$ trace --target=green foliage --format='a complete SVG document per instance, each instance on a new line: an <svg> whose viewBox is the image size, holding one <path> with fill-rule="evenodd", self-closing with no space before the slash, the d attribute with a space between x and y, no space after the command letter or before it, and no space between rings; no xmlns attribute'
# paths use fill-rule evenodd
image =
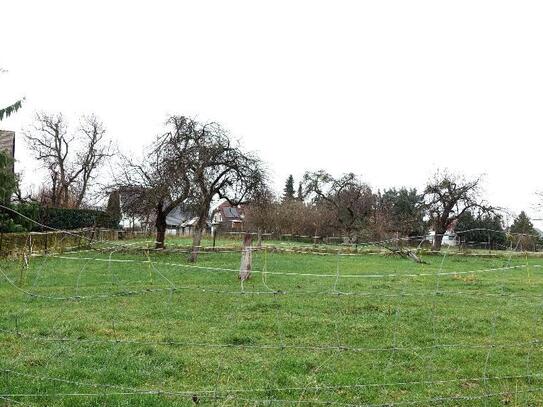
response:
<svg viewBox="0 0 543 407"><path fill-rule="evenodd" d="M119 226L122 216L120 201L120 194L118 190L114 190L116 191L111 192L109 196L108 203L106 209L106 213L110 220L112 224L116 225L115 228Z"/></svg>
<svg viewBox="0 0 543 407"><path fill-rule="evenodd" d="M24 203L26 204L9 205L15 212L7 211L0 212L0 231L6 232L41 231L46 229L36 224L38 223L53 228L63 230L77 229L93 227L110 228L117 228L119 223L117 218L112 218L108 212L88 209L74 209L42 207L34 203Z"/></svg>
<svg viewBox="0 0 543 407"><path fill-rule="evenodd" d="M294 187L294 180L292 175L289 175L289 176L286 181L284 189L283 200L285 201L294 199L295 194Z"/></svg>
<svg viewBox="0 0 543 407"><path fill-rule="evenodd" d="M17 178L13 171L13 160L6 155L5 153L0 151L0 204L7 206L9 206L11 198L17 187ZM0 232L14 232L21 231L24 229L14 221L10 215L9 211L0 208Z"/></svg>
<svg viewBox="0 0 543 407"><path fill-rule="evenodd" d="M534 227L530 219L524 211L522 211L515 219L509 230L511 245L520 250L537 250L537 245L542 244L542 238Z"/></svg>
<svg viewBox="0 0 543 407"><path fill-rule="evenodd" d="M24 100L19 100L17 101L11 105L4 108L0 109L0 121L4 119L5 118L7 118L12 114L19 110L22 106L22 101Z"/></svg>
<svg viewBox="0 0 543 407"><path fill-rule="evenodd" d="M525 234L536 234L534 227L530 219L524 211L520 211L522 212L515 218L513 223L510 228L510 233Z"/></svg>
<svg viewBox="0 0 543 407"><path fill-rule="evenodd" d="M425 230L423 199L423 195L417 193L417 189L410 189L402 188L398 190L394 188L383 191L382 201L390 210L392 226L395 230L399 231L408 236L419 236L424 234Z"/></svg>
<svg viewBox="0 0 543 407"><path fill-rule="evenodd" d="M305 201L304 200L304 198L303 187L302 182L299 182L298 187L297 195L296 198L301 202Z"/></svg>
<svg viewBox="0 0 543 407"><path fill-rule="evenodd" d="M17 187L17 178L13 171L13 160L6 155L5 153L0 151L0 203L6 205L10 200Z"/></svg>
<svg viewBox="0 0 543 407"><path fill-rule="evenodd" d="M466 211L460 218L457 225L456 230L459 234L462 241L470 243L490 244L491 249L497 249L504 248L507 242L507 238L503 226L503 220L501 216L496 214L479 214L475 215L470 211ZM463 231L468 231L465 233L460 233Z"/></svg>
<svg viewBox="0 0 543 407"><path fill-rule="evenodd" d="M48 208L46 207L40 207L39 222L53 228L64 230L65 229L76 229L90 227L116 227L115 223L106 212L87 209Z"/></svg>
<svg viewBox="0 0 543 407"><path fill-rule="evenodd" d="M0 209L0 232L4 233L21 232L25 231L24 227L19 224L16 223L10 215L9 213L8 213L4 210Z"/></svg>

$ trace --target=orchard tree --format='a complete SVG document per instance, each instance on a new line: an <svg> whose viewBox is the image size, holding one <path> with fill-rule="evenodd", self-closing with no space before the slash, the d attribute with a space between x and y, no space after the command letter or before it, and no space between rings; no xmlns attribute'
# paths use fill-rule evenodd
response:
<svg viewBox="0 0 543 407"><path fill-rule="evenodd" d="M155 248L162 250L165 246L165 237L167 226L167 216L177 207L185 203L191 195L191 180L189 172L194 146L191 146L192 122L181 116L171 116L166 123L168 131L161 136L157 137L154 143L148 147L143 157L138 160L126 155L122 157L121 166L117 174L118 181L111 188L120 191L121 205L123 212L129 216L142 219L152 215L154 219L156 230Z"/></svg>
<svg viewBox="0 0 543 407"><path fill-rule="evenodd" d="M425 207L435 232L433 244L433 250L440 250L443 236L449 227L453 225L467 210L477 209L489 213L493 211L491 207L486 205L480 198L480 186L481 178L467 179L460 175L438 170L428 182L424 191Z"/></svg>
<svg viewBox="0 0 543 407"><path fill-rule="evenodd" d="M270 189L264 186L261 190L255 193L253 198L245 213L245 222L249 230L257 231L272 232L277 231L277 222L276 222L279 203Z"/></svg>
<svg viewBox="0 0 543 407"><path fill-rule="evenodd" d="M313 203L317 205L322 205L335 212L335 222L338 228L349 237L357 239L362 228L367 225L373 206L373 196L371 190L368 185L360 181L358 177L353 173L349 173L337 178L335 178L324 170L313 172L306 172L304 176L304 184L306 194L313 198Z"/></svg>
<svg viewBox="0 0 543 407"><path fill-rule="evenodd" d="M232 205L237 205L251 201L254 196L262 190L262 186L265 182L265 173L261 161L254 155L244 150L237 142L233 141L229 134L218 124L213 122L202 124L190 119L185 119L190 122L190 131L187 135L189 144L194 147L190 157L188 169L193 187L193 191L190 199L192 207L196 209L198 218L193 235L193 244L192 251L189 261L196 262L203 232L206 228L212 202L217 199L225 199Z"/></svg>

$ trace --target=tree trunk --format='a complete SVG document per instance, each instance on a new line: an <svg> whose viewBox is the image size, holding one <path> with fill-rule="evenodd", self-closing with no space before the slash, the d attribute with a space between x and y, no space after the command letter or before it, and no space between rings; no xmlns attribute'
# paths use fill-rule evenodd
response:
<svg viewBox="0 0 543 407"><path fill-rule="evenodd" d="M157 209L157 215L155 224L156 226L156 234L155 249L165 249L165 237L167 224L166 223L166 215L161 209Z"/></svg>
<svg viewBox="0 0 543 407"><path fill-rule="evenodd" d="M445 232L440 232L436 231L433 242L432 249L432 250L436 251L440 251L442 245L442 241L444 233Z"/></svg>
<svg viewBox="0 0 543 407"><path fill-rule="evenodd" d="M193 235L193 242L191 254L190 253L189 260L190 262L195 263L197 260L198 255L200 248L201 241L203 232L203 228L199 225L197 224L194 230Z"/></svg>
<svg viewBox="0 0 543 407"><path fill-rule="evenodd" d="M210 201L205 201L200 210L199 216L194 228L193 237L193 244L191 254L189 257L189 262L195 263L197 260L200 248L203 232L205 231L207 224L207 217L209 213L210 205Z"/></svg>

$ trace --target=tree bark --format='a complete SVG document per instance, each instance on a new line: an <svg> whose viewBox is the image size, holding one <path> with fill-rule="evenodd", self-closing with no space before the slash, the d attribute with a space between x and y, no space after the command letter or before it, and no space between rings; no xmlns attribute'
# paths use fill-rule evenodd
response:
<svg viewBox="0 0 543 407"><path fill-rule="evenodd" d="M190 262L194 263L198 260L197 259L199 253L200 247L203 231L202 227L199 225L197 225L193 233L193 242L191 254L190 253L189 260Z"/></svg>
<svg viewBox="0 0 543 407"><path fill-rule="evenodd" d="M445 232L441 232L436 230L433 241L432 250L436 251L440 251L440 250L442 246L442 242L443 236Z"/></svg>
<svg viewBox="0 0 543 407"><path fill-rule="evenodd" d="M155 249L165 249L165 237L167 224L166 223L166 215L162 208L157 208L157 215L155 224L156 228L156 234Z"/></svg>

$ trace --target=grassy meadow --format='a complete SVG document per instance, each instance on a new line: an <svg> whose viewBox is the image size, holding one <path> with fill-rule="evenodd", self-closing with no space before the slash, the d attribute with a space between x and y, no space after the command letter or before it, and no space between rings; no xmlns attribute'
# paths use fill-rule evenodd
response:
<svg viewBox="0 0 543 407"><path fill-rule="evenodd" d="M427 255L425 265L385 253L353 254L276 252L270 249L253 252L253 277L242 285L238 277L240 253L235 250L201 253L196 266L187 262L187 254L176 250L158 253L138 249L138 243L125 248L118 241L93 250L31 257L26 268L23 259L0 260L0 405L79 406L159 406L224 405L228 406L333 405L420 405L543 406L543 267L543 259L527 256L493 256ZM174 246L181 249L187 240L173 238Z"/></svg>

